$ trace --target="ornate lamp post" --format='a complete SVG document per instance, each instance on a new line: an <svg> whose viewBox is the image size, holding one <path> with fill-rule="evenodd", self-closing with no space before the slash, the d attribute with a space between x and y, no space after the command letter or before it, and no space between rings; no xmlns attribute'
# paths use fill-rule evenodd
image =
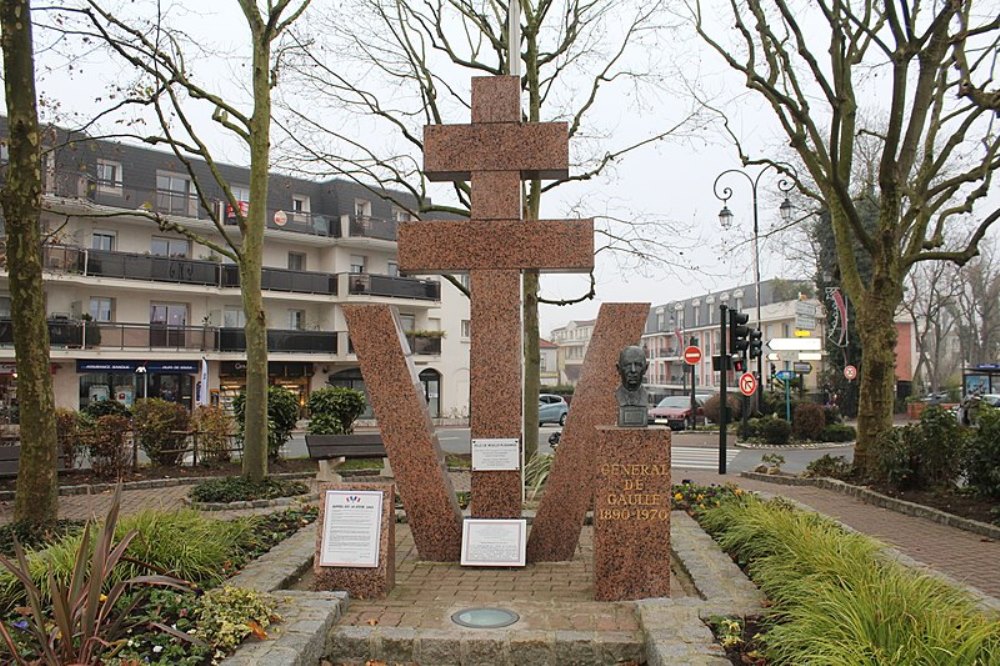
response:
<svg viewBox="0 0 1000 666"><path fill-rule="evenodd" d="M756 327L762 329L761 312L761 287L759 257L758 186L762 176L772 167L778 172L778 167L774 164L766 164L754 177L741 169L728 169L718 175L713 184L713 191L716 197L723 202L723 207L719 214L719 221L725 231L733 227L734 216L727 204L733 193L733 189L727 186L720 190L719 183L726 175L737 174L745 178L751 186L753 219L753 239L752 243L756 307ZM777 183L778 189L786 195L779 209L782 220L787 223L791 221L793 216L793 206L787 195L794 186L794 180L781 177ZM756 403L759 412L761 403L762 354L758 353L756 358L757 382L758 390ZM787 165L781 165L795 174L794 169Z"/></svg>

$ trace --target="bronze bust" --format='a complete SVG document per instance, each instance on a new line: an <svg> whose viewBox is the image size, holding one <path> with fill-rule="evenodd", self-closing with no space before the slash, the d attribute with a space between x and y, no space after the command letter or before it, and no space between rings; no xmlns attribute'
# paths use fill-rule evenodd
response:
<svg viewBox="0 0 1000 666"><path fill-rule="evenodd" d="M632 345L624 348L620 353L616 367L621 378L621 385L616 389L615 396L619 406L618 425L622 427L645 427L647 423L647 416L648 404L647 392L643 385L643 380L649 363L642 347Z"/></svg>

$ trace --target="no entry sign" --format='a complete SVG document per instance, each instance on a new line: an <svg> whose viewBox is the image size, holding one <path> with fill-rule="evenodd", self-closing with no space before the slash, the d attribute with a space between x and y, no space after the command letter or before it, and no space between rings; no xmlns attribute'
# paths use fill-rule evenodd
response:
<svg viewBox="0 0 1000 666"><path fill-rule="evenodd" d="M702 359L702 352L698 346L689 346L685 348L683 356L686 363L690 365L697 365Z"/></svg>
<svg viewBox="0 0 1000 666"><path fill-rule="evenodd" d="M756 379L752 373L746 372L741 375L738 383L739 389L744 396L752 396L755 392L757 388L757 383Z"/></svg>
<svg viewBox="0 0 1000 666"><path fill-rule="evenodd" d="M853 365L845 365L843 372L844 376L847 380L852 381L857 377L858 373L857 368Z"/></svg>

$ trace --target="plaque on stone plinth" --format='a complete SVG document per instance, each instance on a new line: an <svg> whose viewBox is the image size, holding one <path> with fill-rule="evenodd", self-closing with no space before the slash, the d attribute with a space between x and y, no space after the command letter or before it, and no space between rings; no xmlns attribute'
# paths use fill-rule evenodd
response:
<svg viewBox="0 0 1000 666"><path fill-rule="evenodd" d="M472 438L471 442L472 466L472 471L487 471L520 470L520 440L516 438Z"/></svg>
<svg viewBox="0 0 1000 666"><path fill-rule="evenodd" d="M648 423L648 411L646 407L640 406L619 406L618 426L623 427L647 427Z"/></svg>
<svg viewBox="0 0 1000 666"><path fill-rule="evenodd" d="M517 567L525 565L526 542L526 519L466 519L463 524L463 538L461 564L465 566L490 566Z"/></svg>

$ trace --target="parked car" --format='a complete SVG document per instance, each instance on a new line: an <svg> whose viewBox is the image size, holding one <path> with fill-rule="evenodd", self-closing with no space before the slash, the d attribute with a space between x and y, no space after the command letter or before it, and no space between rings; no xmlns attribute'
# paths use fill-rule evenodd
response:
<svg viewBox="0 0 1000 666"><path fill-rule="evenodd" d="M548 423L557 423L561 426L565 424L568 411L568 404L562 396L551 394L539 394L539 426Z"/></svg>
<svg viewBox="0 0 1000 666"><path fill-rule="evenodd" d="M655 407L648 409L648 423L652 424L667 425L673 430L682 430L686 428L691 418L691 399L690 395L665 396ZM706 422L703 407L709 396L701 395L695 395L696 408L695 415L695 424L702 424Z"/></svg>
<svg viewBox="0 0 1000 666"><path fill-rule="evenodd" d="M967 426L974 426L977 422L977 413L980 406L984 404L994 408L1000 408L1000 394L982 394L974 393L965 397L959 405L955 408L954 413L960 424Z"/></svg>

